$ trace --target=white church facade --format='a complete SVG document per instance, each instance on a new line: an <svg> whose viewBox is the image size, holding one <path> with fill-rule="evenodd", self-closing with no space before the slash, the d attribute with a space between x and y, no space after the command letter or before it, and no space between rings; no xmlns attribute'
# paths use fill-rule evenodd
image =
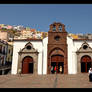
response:
<svg viewBox="0 0 92 92"><path fill-rule="evenodd" d="M62 67L62 74L70 74L85 73L89 71L87 70L91 67L92 63L92 39L73 39L73 38L68 36L67 34L68 34L65 29L65 25L61 23L54 23L50 25L50 29L48 33L48 37L47 37L43 39L16 39L14 40L13 49L13 56L12 67L11 74L18 74L18 70L21 69L22 73L25 74L36 74L40 75L47 74L51 74L51 67L53 67L53 69L56 65L56 71L59 75L60 74L59 69L61 65Z"/></svg>

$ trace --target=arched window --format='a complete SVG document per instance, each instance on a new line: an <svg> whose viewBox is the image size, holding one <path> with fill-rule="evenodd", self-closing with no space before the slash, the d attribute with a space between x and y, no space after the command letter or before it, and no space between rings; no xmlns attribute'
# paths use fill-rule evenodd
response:
<svg viewBox="0 0 92 92"><path fill-rule="evenodd" d="M53 25L53 31L56 31L56 27L57 26Z"/></svg>
<svg viewBox="0 0 92 92"><path fill-rule="evenodd" d="M62 31L62 26L60 24L59 28L59 31Z"/></svg>

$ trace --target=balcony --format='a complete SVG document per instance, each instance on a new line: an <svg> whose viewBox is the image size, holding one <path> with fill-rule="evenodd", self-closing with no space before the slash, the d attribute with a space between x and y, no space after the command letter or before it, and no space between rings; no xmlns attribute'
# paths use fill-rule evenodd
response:
<svg viewBox="0 0 92 92"><path fill-rule="evenodd" d="M11 69L11 66L10 65L6 65L4 66L0 66L0 70L4 70Z"/></svg>

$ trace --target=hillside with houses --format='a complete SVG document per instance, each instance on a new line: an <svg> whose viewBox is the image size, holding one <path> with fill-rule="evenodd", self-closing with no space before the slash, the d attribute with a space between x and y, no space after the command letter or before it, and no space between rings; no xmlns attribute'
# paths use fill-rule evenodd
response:
<svg viewBox="0 0 92 92"><path fill-rule="evenodd" d="M48 36L48 33L46 32L41 32L35 29L29 28L31 27L26 27L26 28L22 26L14 26L2 24L0 24L0 34L4 33L2 34L6 33L10 34L8 35L9 37L9 39L31 39L29 38L34 39L42 39ZM0 39L2 39L1 36Z"/></svg>

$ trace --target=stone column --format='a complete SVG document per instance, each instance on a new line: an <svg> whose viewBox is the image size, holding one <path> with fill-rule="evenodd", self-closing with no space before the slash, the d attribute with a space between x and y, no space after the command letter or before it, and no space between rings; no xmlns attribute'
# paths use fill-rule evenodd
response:
<svg viewBox="0 0 92 92"><path fill-rule="evenodd" d="M20 53L18 56L18 62L17 73L18 75L18 69L21 69L22 67L22 59L21 61L22 55Z"/></svg>
<svg viewBox="0 0 92 92"><path fill-rule="evenodd" d="M36 74L36 68L35 70L36 66L36 63L34 59L33 64L33 74Z"/></svg>
<svg viewBox="0 0 92 92"><path fill-rule="evenodd" d="M38 74L37 69L38 71L38 59L36 55L34 57L34 62L33 60L34 68L33 66L34 70L33 68L33 74Z"/></svg>
<svg viewBox="0 0 92 92"><path fill-rule="evenodd" d="M51 58L50 57L46 60L48 60L47 65L47 74L48 74L52 73L50 72L51 62Z"/></svg>
<svg viewBox="0 0 92 92"><path fill-rule="evenodd" d="M81 62L80 61L81 59L78 53L77 58L77 73L81 73Z"/></svg>
<svg viewBox="0 0 92 92"><path fill-rule="evenodd" d="M67 63L67 57L64 57L64 74L68 74L68 63L67 65L68 61Z"/></svg>

